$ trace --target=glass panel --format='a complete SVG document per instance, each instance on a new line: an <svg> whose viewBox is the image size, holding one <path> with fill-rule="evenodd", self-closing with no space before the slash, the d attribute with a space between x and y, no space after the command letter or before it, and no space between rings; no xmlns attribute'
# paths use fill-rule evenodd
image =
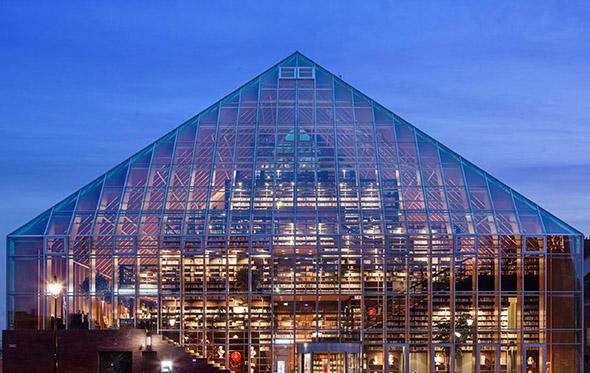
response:
<svg viewBox="0 0 590 373"><path fill-rule="evenodd" d="M445 373L454 371L452 366L454 358L453 357L454 352L451 346L437 346L435 345L432 351L432 357L433 371L436 372L445 372Z"/></svg>
<svg viewBox="0 0 590 373"><path fill-rule="evenodd" d="M539 346L534 347L532 346L525 346L525 352L523 358L524 359L523 364L524 370L527 373L536 373L545 372L544 363L543 348Z"/></svg>
<svg viewBox="0 0 590 373"><path fill-rule="evenodd" d="M498 359L498 348L494 346L478 346L478 350L477 363L479 367L479 373L495 373L499 362Z"/></svg>
<svg viewBox="0 0 590 373"><path fill-rule="evenodd" d="M428 372L429 361L429 355L427 346L417 345L411 345L409 349L410 349L409 356L409 372Z"/></svg>
<svg viewBox="0 0 590 373"><path fill-rule="evenodd" d="M455 373L475 373L476 371L474 364L473 349L474 345L456 345L455 350Z"/></svg>
<svg viewBox="0 0 590 373"><path fill-rule="evenodd" d="M47 225L51 212L51 210L47 210L47 211L43 213L36 218L16 230L12 235L40 235L44 233L46 229Z"/></svg>
<svg viewBox="0 0 590 373"><path fill-rule="evenodd" d="M304 357L310 370L340 371L348 366L349 371L425 372L430 371L491 371L512 372L525 368L529 356L543 358L536 347L546 349L554 371L571 371L580 361L582 329L582 239L574 229L304 57L296 53L279 65L292 73L289 79L279 78L279 67L272 68L29 222L8 238L7 318L9 328L51 328L52 324L73 328L156 327L169 338L237 373L292 372L299 366L295 343L359 343L363 354L346 354L332 351ZM63 300L48 296L46 283L55 279L64 284Z"/></svg>
<svg viewBox="0 0 590 373"><path fill-rule="evenodd" d="M8 312L8 327L12 329L42 329L42 319L40 309L41 299L35 295L16 295L14 296L9 296L7 308Z"/></svg>
<svg viewBox="0 0 590 373"><path fill-rule="evenodd" d="M556 234L577 234L574 230L558 219L550 214L546 210L540 209L541 216L545 229L545 233Z"/></svg>
<svg viewBox="0 0 590 373"><path fill-rule="evenodd" d="M26 293L37 294L42 291L41 284L44 283L42 275L42 261L35 258L9 258L8 261L9 280L8 285L8 291L16 293Z"/></svg>
<svg viewBox="0 0 590 373"><path fill-rule="evenodd" d="M407 353L407 347L403 346L397 347L391 347L387 348L387 373L405 373L407 368L407 364L408 364L406 355Z"/></svg>

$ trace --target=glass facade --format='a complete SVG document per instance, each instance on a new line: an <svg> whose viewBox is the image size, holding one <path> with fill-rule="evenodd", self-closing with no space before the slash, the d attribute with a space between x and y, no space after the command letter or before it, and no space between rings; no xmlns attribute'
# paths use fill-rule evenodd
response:
<svg viewBox="0 0 590 373"><path fill-rule="evenodd" d="M8 329L90 328L150 328L237 372L501 372L574 372L582 370L582 235L566 224L299 53L295 53L9 235L8 240ZM64 285L62 297L53 298L46 287L55 280Z"/></svg>

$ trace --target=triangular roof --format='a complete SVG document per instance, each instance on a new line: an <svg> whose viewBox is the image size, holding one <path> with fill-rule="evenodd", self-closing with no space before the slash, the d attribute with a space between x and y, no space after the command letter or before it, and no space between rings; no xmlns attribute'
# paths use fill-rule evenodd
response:
<svg viewBox="0 0 590 373"><path fill-rule="evenodd" d="M222 159L201 158L211 162L210 175L225 172L227 184L239 175L236 132L225 137L219 130L224 121L235 122L233 132L250 126L250 132L254 135L268 110L276 110L275 122L281 123L282 109L288 121L295 116L290 130L283 136L275 129L277 153L291 151L301 166L295 166L296 173L305 171L320 172L322 152L328 152L337 159L339 175L335 179L344 180L348 167L359 186L372 177L363 176L363 161L380 171L374 181L380 204L381 234L494 234L503 235L526 234L554 234L577 235L581 233L348 84L299 52L295 52L77 191L13 232L9 236L49 235L178 234L163 231L164 221L182 216L193 199L205 198L210 209L213 189L221 185L193 185L200 152L213 151L217 146L231 148L225 141L234 141L234 148L225 155L233 160L231 164L219 166ZM142 232L136 226L146 216L154 219L156 230ZM326 132L316 131L314 121L319 123L321 115ZM125 232L123 218L136 228ZM272 169L280 167L276 158L266 166ZM294 148L311 141L304 150ZM181 194L176 204L172 200L177 192ZM156 200L154 210L148 203ZM311 121L308 125L300 124L302 120ZM310 166L310 157L317 163ZM278 100L263 104L263 100ZM209 165L200 164L205 171ZM137 188L137 196L131 194Z"/></svg>

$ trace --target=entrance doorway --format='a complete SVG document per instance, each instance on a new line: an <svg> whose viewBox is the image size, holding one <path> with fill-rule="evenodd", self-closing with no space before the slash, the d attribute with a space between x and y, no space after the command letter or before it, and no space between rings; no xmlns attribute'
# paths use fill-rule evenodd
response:
<svg viewBox="0 0 590 373"><path fill-rule="evenodd" d="M305 343L297 346L298 356L299 372L306 373L360 373L360 354L361 348L360 344L350 343Z"/></svg>

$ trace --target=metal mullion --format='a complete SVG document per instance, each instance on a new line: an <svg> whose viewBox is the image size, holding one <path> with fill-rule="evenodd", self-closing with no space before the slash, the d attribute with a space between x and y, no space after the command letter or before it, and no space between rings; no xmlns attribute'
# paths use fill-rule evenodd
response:
<svg viewBox="0 0 590 373"><path fill-rule="evenodd" d="M404 238L405 248L404 260L406 271L405 296L405 340L408 345L410 344L410 322L411 316L410 303L410 278L408 269L410 264L410 235L408 231L406 208L400 204L399 210L402 215L403 213L405 230ZM401 176L402 171L401 168L399 146L398 136L396 128L396 116L392 113L392 128L394 137L393 144L395 151L397 170L397 179L398 191L400 198L400 202L404 202L402 189ZM409 357L409 350L408 355Z"/></svg>
<svg viewBox="0 0 590 373"><path fill-rule="evenodd" d="M522 225L520 221L520 214L516 206L516 200L515 202L514 192L512 189L508 188L510 192L510 196L512 201L516 223L518 227L521 238L525 235L523 228L522 230Z"/></svg>
<svg viewBox="0 0 590 373"><path fill-rule="evenodd" d="M127 162L127 168L125 173L125 177L121 188L121 192L120 197L119 206L115 215L114 222L114 232L112 246L112 257L113 279L111 286L111 290L113 295L113 308L111 312L112 316L113 324L118 320L117 308L116 304L119 300L118 292L119 290L118 286L115 281L118 277L115 272L116 267L118 264L118 256L115 252L116 243L117 237L118 222L121 212L122 203L125 196L128 179L129 174L132 166L131 157ZM91 268L90 257L89 259L89 265ZM115 293L115 286L118 289ZM91 311L91 303L89 308ZM115 296L117 301L115 302ZM89 254L90 256L90 249ZM106 183L106 177L105 180Z"/></svg>
<svg viewBox="0 0 590 373"><path fill-rule="evenodd" d="M226 350L225 359L225 367L229 366L229 321L230 323L229 316L229 244L226 240L225 265L225 281L226 285L224 293L225 297L225 313L226 317L225 324L225 346ZM227 226L227 219L226 224ZM228 219L228 217L225 218Z"/></svg>
<svg viewBox="0 0 590 373"><path fill-rule="evenodd" d="M144 189L142 202L142 206L138 214L137 231L133 238L134 244L134 251L133 255L135 258L135 269L136 267L135 276L135 299L134 322L134 327L137 327L138 323L138 312L137 312L139 297L139 284L140 260L141 256L138 256L138 239L140 232L141 222L145 205L145 200L147 193L148 188L150 181L150 176L151 174L156 146L156 142L151 145L151 152L150 161L147 173L146 182Z"/></svg>
<svg viewBox="0 0 590 373"><path fill-rule="evenodd" d="M472 280L473 287L472 296L472 304L474 304L474 309L472 331L472 343L473 353L475 354L476 366L476 371L479 372L479 342L478 344L479 336L479 269L480 265L479 256L479 240L476 240L474 244L475 248L474 257L475 262L474 265L474 277Z"/></svg>
<svg viewBox="0 0 590 373"><path fill-rule="evenodd" d="M319 317L318 319L319 311L319 289L320 283L319 279L320 267L320 258L321 242L319 228L319 201L318 203L320 187L319 186L318 172L322 171L316 168L314 175L314 181L316 189L315 196L315 204L316 236L316 242L315 265L316 271L315 286L315 309L314 313L315 323L314 327L316 335L316 339L319 335ZM312 120L313 125L312 148L316 145L317 139L317 117L316 113L317 107L317 81L315 78L315 64L313 67L314 74L313 85ZM318 159L318 168L320 164ZM318 148L318 156L320 155ZM339 330L341 329L339 325Z"/></svg>
<svg viewBox="0 0 590 373"><path fill-rule="evenodd" d="M160 242L160 238L158 238L158 244L159 248L158 252L156 256L158 273L157 277L158 299L158 320L156 325L156 329L157 333L160 333L161 329L165 329L162 323L162 291L161 272L162 274L161 267L161 255L160 248L161 250ZM182 340L178 341L182 344Z"/></svg>
<svg viewBox="0 0 590 373"><path fill-rule="evenodd" d="M134 238L136 250L135 254L131 257L135 259L135 269L136 267L135 276L135 300L134 321L134 325L137 329L138 321L138 312L139 300L140 296L139 294L140 282L140 278L139 274L141 266L140 263L141 257L137 255L137 249L138 241L136 236Z"/></svg>
<svg viewBox="0 0 590 373"><path fill-rule="evenodd" d="M43 249L41 254L42 256L42 272L44 276L44 282L45 286L44 286L42 295L43 297L42 305L43 307L43 315L42 322L43 330L46 330L47 308L47 300L48 296L47 283L47 257L45 251L46 244L45 241L45 237L42 238L43 245Z"/></svg>
<svg viewBox="0 0 590 373"><path fill-rule="evenodd" d="M179 257L178 267L179 271L179 303L180 307L179 312L179 334L180 344L184 346L184 285L185 281L184 276L184 248L185 238L181 236L180 240Z"/></svg>
<svg viewBox="0 0 590 373"><path fill-rule="evenodd" d="M412 130L414 137L416 153L416 162L418 171L420 178L420 186L422 190L423 194L423 200L424 208L426 215L426 222L428 226L428 232L430 244L430 257L432 254L432 240L433 236L431 226L430 210L428 204L428 199L426 189L424 183L424 178L422 165L421 160L421 155L420 150L417 133L415 129Z"/></svg>
<svg viewBox="0 0 590 373"><path fill-rule="evenodd" d="M186 236L187 219L188 215L187 214L189 203L191 196L191 188L193 180L193 173L197 151L198 133L200 126L200 121L201 117L199 114L189 125L195 122L195 131L192 150L193 152L190 165L188 179L186 189L186 195L184 203L184 208L182 214L181 233L183 237L181 242L185 244L181 248L180 274L181 278L180 296L181 306L180 334L182 341L182 345L184 342L184 291L185 283L184 279L185 261L185 254L184 247L186 244ZM205 285L204 281L205 277L205 270L203 267L201 296L202 306L201 312L202 318L202 328L201 353L206 356L205 350L206 346L206 318L205 311L206 307L205 296ZM204 252L204 245L201 238L200 244L202 245L203 253L201 254L203 263L205 263Z"/></svg>
<svg viewBox="0 0 590 373"><path fill-rule="evenodd" d="M579 264L578 262L579 268L584 268L583 240L583 235L579 234L575 236L577 241L576 245L581 249L580 251L576 250L578 258ZM580 295L581 308L585 307L585 295L584 288L575 292ZM581 329L581 338L583 342L586 331L584 327L578 327L578 330ZM585 316L584 312L581 312L581 316L580 325L585 325ZM579 366L583 366L584 360L580 353L579 362ZM579 349L583 344L582 343L577 344Z"/></svg>
<svg viewBox="0 0 590 373"><path fill-rule="evenodd" d="M411 318L410 301L410 274L409 270L410 260L408 253L409 253L409 241L407 238L405 242L406 248L404 257L405 273L405 290L404 288L405 296L405 331L404 329L405 337L405 343L409 345L410 343L410 322Z"/></svg>
<svg viewBox="0 0 590 373"><path fill-rule="evenodd" d="M298 59L295 60L296 70L296 77L294 81L294 124L293 122L295 137L294 135L293 162L293 177L292 181L293 189L293 216L294 224L292 233L293 237L294 246L292 262L293 268L293 298L292 311L294 316L293 325L293 343L295 344L297 340L297 336L296 309L298 291L297 290L298 278L297 274L298 270L297 265L297 259L300 257L296 250L297 244L297 233L298 221L297 217L298 205L298 195L297 191L298 187L299 153L299 139L300 135L299 131L298 114L298 91L299 87L298 74ZM295 348L293 350L293 360L297 362L297 352Z"/></svg>
<svg viewBox="0 0 590 373"><path fill-rule="evenodd" d="M66 233L65 239L67 243L67 247L64 247L67 263L68 261L68 269L66 289L66 304L69 304L69 291L71 284L69 270L70 253L69 250L70 245L69 244L71 229L75 216L78 205L80 195L82 190L78 190L76 193L75 201ZM51 220L55 206L54 206L48 221L45 232L47 233ZM102 194L102 190L104 190L104 182L103 187L97 203L97 207L95 211L97 211L101 200ZM69 306L68 306L64 317L67 321L69 318ZM69 329L69 324L66 320L66 329ZM45 250L45 244L44 247Z"/></svg>
<svg viewBox="0 0 590 373"><path fill-rule="evenodd" d="M66 280L65 278L66 283L64 287L66 290L64 295L65 299L62 304L62 309L64 329L68 330L69 328L69 286L71 282L70 279L71 272L70 267L69 252L68 237L64 237L64 250L65 254L64 261L65 259Z"/></svg>
<svg viewBox="0 0 590 373"><path fill-rule="evenodd" d="M277 169L272 169L273 174L272 179L273 186L272 191L271 220L271 235L270 250L271 254L270 259L271 283L271 295L270 304L271 312L274 316L274 302L275 296L274 285L275 281L274 266L274 260L275 256L274 247L275 227L276 209L276 197L277 175ZM276 149L278 138L277 132L278 130L278 117L279 95L279 88L280 76L277 72L275 93L276 91L275 105L274 137L274 145ZM270 359L271 371L273 371L274 365L274 352L276 331L277 329L273 319L273 323L271 332ZM273 163L276 168L276 150L273 157Z"/></svg>
<svg viewBox="0 0 590 373"><path fill-rule="evenodd" d="M471 191L466 179L465 166L465 162L461 158L460 163L464 185L467 196L467 200L471 216L471 223L473 227L473 235L468 236L474 238L474 250L475 248L474 259L475 281L472 280L473 285L472 296L472 304L475 303L474 314L471 315L473 322L471 327L472 333L473 354L477 354L477 350L476 346L478 337L478 328L477 324L478 314L478 298L479 300L478 279L479 272L478 240L479 234L477 224L477 220L475 217L475 210L471 198ZM451 227L453 223L453 219L449 205L448 190L447 192L446 182L444 182L444 168L440 159L440 149L437 143L437 154L443 178L443 188L447 204L447 209L449 212ZM453 231L453 245L452 260L453 276L456 263L456 250L458 246L458 237ZM454 290L453 295L453 308L456 304L456 293ZM489 189L486 181L486 187L489 198ZM453 280L452 286L455 287L455 281ZM453 312L453 323L454 321L454 314Z"/></svg>
<svg viewBox="0 0 590 373"><path fill-rule="evenodd" d="M239 116L240 115L241 89L238 95L238 107L236 112L236 116L234 126L234 136L232 168L232 174L236 173L235 167L236 163L236 153L238 132ZM230 199L230 208L226 216L226 220L225 235L229 237L230 235L230 227L231 217L233 217L231 206L233 200L234 184L236 180L235 175L231 175L233 176L233 180L230 179L229 193ZM226 254L228 260L229 257L229 240L226 240ZM226 290L229 285L227 277L226 279ZM229 261L227 261L226 266L229 266Z"/></svg>
<svg viewBox="0 0 590 373"><path fill-rule="evenodd" d="M451 227L453 226L453 218L450 207L450 200L447 186L445 178L445 172L440 155L440 148L437 142L436 144L435 142L436 154L442 179L441 180L443 191L445 196L445 200L447 211L447 213ZM473 215L473 211L472 204L463 168L463 162L460 162L461 168L461 172L464 183L467 200L469 206L469 210ZM455 236L453 229L450 235ZM476 234L476 228L474 225L474 231ZM453 259L454 257L454 246L453 248ZM473 223L473 217L472 219L472 225ZM453 244L455 241L453 238Z"/></svg>
<svg viewBox="0 0 590 373"><path fill-rule="evenodd" d="M184 345L184 294L185 280L184 276L185 264L185 253L184 249L186 244L186 239L187 235L185 233L187 214L188 206L191 194L191 188L197 145L198 133L200 116L198 116L188 122L187 127L195 123L195 128L192 152L191 162L189 166L189 171L187 183L185 190L184 208L182 212L182 219L180 227L181 241L179 264L180 276L180 287L179 291L180 299L180 340L181 345ZM204 294L202 294L202 310L203 324L202 351L204 355L205 341L205 331L204 327L205 323L205 316L204 312L205 308L205 303ZM176 145L178 142L178 138L176 138Z"/></svg>
<svg viewBox="0 0 590 373"><path fill-rule="evenodd" d="M359 174L360 170L358 158L358 141L357 136L358 124L356 119L356 115L354 93L354 91L351 87L350 91L351 101L351 108L353 121L352 125L354 136L355 171L355 175L357 191L357 209L360 220L360 233L361 243L360 262L361 274L360 278L361 284L361 310L362 315L361 320L361 328L360 339L364 344L365 326L365 317L364 313L365 307L365 268L364 264L365 252L364 216L362 205L363 196L363 191ZM340 327L341 316L339 311L339 325Z"/></svg>
<svg viewBox="0 0 590 373"><path fill-rule="evenodd" d="M494 201L491 195L491 193L489 185L490 185L489 176L486 174L484 174L484 179L486 184L486 188L491 207L491 211L494 217L494 225L496 229L495 234L496 235L494 236L499 237L498 224L497 219L497 215ZM494 234L490 234L493 236Z"/></svg>
<svg viewBox="0 0 590 373"><path fill-rule="evenodd" d="M432 322L433 300L434 295L433 291L432 280L432 235L428 238L429 246L429 253L427 257L428 268L427 271L428 276L427 291L427 296L428 300L427 302L428 324L427 328L428 332L428 353L429 357L428 361L431 369L432 369L432 360L431 356L433 355L434 347L432 335ZM430 226L429 229L430 232Z"/></svg>
<svg viewBox="0 0 590 373"><path fill-rule="evenodd" d="M14 255L10 255L10 251L9 248L11 240L14 236L10 235L6 235L6 254L5 258L7 271L6 269L5 274L5 288L6 288L4 300L7 314L6 314L4 326L6 330L11 329L9 322L8 311L9 313L9 300L11 295L14 296L15 291L10 291L9 287L10 279L10 272L8 268L11 258L14 262ZM42 315L44 315L44 311L43 304L39 304L40 297L45 291L44 286L41 291L37 291L36 296L38 309L42 312L38 312ZM42 259L43 251L42 249L41 257L38 255L36 256L38 261ZM42 327L44 330L43 319L42 321ZM45 318L41 315L42 319ZM38 314L37 318L40 316ZM40 321L38 319L37 323Z"/></svg>
<svg viewBox="0 0 590 373"><path fill-rule="evenodd" d="M551 257L549 256L547 248L547 238L546 234L543 238L544 251L543 254L543 261L544 265L543 270L543 329L543 343L546 351L547 347L547 334L548 326L549 322L547 309L548 309L548 270L549 267L548 262ZM585 306L584 296L584 292L582 292L582 305ZM584 320L584 315L582 312L582 321L581 325L585 325ZM582 331L582 340L586 340L584 338L585 328ZM583 257L582 259L582 266L583 264Z"/></svg>
<svg viewBox="0 0 590 373"><path fill-rule="evenodd" d="M95 284L96 262L96 258L95 249L93 244L94 238L92 235L89 239L89 271L88 280L89 278L88 295L88 308L89 306L88 315L88 328L93 330L94 323L93 321L94 319L92 303L92 293L93 284ZM112 244L114 245L114 240Z"/></svg>
<svg viewBox="0 0 590 373"><path fill-rule="evenodd" d="M47 298L48 300L47 292L48 294L47 285L47 252L47 237L43 233L42 238L42 245L43 267L44 283L45 285L43 289L43 300L44 310L43 314L45 315L47 314ZM45 233L47 231L50 221L54 207L52 207L49 216L44 232ZM43 319L43 325L45 328L45 322L46 316ZM54 321L56 324L57 320L56 314L54 317ZM48 311L51 312L51 310Z"/></svg>
<svg viewBox="0 0 590 373"><path fill-rule="evenodd" d="M138 220L136 229L137 229L135 236L137 236L140 234L139 230L141 226L141 218L142 218L144 214L143 215L145 204L145 200L150 182L150 178L153 164L155 149L156 151L156 142L151 145L152 150L151 151L150 162L148 168L147 174L146 181L145 185L143 189L144 189L142 201L142 205L139 211L138 216ZM137 253L137 246L136 248L136 255Z"/></svg>
<svg viewBox="0 0 590 373"><path fill-rule="evenodd" d="M463 180L465 186L465 190L467 194L467 200L471 214L472 218L473 231L476 236L479 234L477 227L477 220L474 218L475 212L471 198L471 189L466 179L465 172L465 163L461 158L460 162ZM447 208L450 216L450 211L448 203L449 199L448 198L448 194L446 186L446 183L443 182L443 186L447 200ZM493 203L489 195L489 189L487 186L487 181L484 175L484 180L486 180L486 188L488 191L488 197L491 205ZM444 170L442 166L442 161L441 164L441 169L444 174ZM440 159L440 153L438 150L437 153ZM453 221L451 216L451 223ZM494 223L495 225L495 218Z"/></svg>
<svg viewBox="0 0 590 373"><path fill-rule="evenodd" d="M449 289L451 293L451 324L455 326L456 310L455 272L456 258L456 249L457 237L453 231L451 231L451 238L452 236L450 259L450 274L451 288ZM445 172L440 155L440 149L437 142L435 143L436 155L442 178L441 182L444 194L445 194L445 199L447 211L447 216L449 217L449 221L451 228L453 225L453 218L450 207L448 191L445 179ZM467 202L469 206L469 210L473 216L473 209L463 167L463 162L460 161L461 171ZM453 331L451 331L451 339L455 339ZM425 201L427 196L425 192ZM476 229L474 225L474 233ZM471 338L475 339L475 335ZM473 224L473 218L472 219L472 226Z"/></svg>
<svg viewBox="0 0 590 373"><path fill-rule="evenodd" d="M248 233L249 231L249 241L248 246L250 254L252 254L252 236L254 213L254 208L255 194L254 192L256 184L257 147L258 143L260 114L260 110L261 78L258 78L257 84L258 88L257 90L256 113L255 125L254 138L254 146L252 152L252 177L250 189L249 216L250 214Z"/></svg>
<svg viewBox="0 0 590 373"><path fill-rule="evenodd" d="M226 326L225 345L227 353L225 355L225 364L227 368L229 365L229 357L230 353L229 340L229 321L230 323L229 314L229 256L230 228L230 223L233 216L231 206L233 199L234 184L236 180L235 176L236 172L235 168L236 160L236 152L238 132L238 127L241 103L241 96L242 90L240 90L238 94L238 106L234 123L234 138L232 166L232 176L233 180L230 179L229 193L230 199L230 207L226 215L225 230L226 241L225 244L226 251L225 256L225 272L226 280L225 294L226 320Z"/></svg>
<svg viewBox="0 0 590 373"><path fill-rule="evenodd" d="M188 224L186 223L187 215L188 208L191 197L191 188L193 180L193 173L197 151L197 146L198 136L200 124L200 116L198 116L194 119L195 127L195 131L193 143L191 162L189 168L189 172L187 184L186 189L186 196L184 202L184 208L182 212L181 233L182 236L186 237L186 227ZM193 122L188 125L190 126Z"/></svg>
<svg viewBox="0 0 590 373"><path fill-rule="evenodd" d="M166 329L162 323L162 301L161 258L161 246L163 239L162 229L164 220L168 194L173 168L176 152L176 147L178 143L178 127L174 132L174 143L168 170L165 192L164 193L163 203L160 214L161 219L158 225L158 251L157 255L158 281L158 316L157 331L160 332L160 329ZM179 339L180 345L185 345L181 334L182 325L179 325ZM181 303L180 312L182 315L182 300L179 296ZM182 318L181 316L180 324L182 324Z"/></svg>
<svg viewBox="0 0 590 373"><path fill-rule="evenodd" d="M499 336L501 336L501 327L500 316L501 312L500 297L501 286L500 279L501 275L500 268L501 261L500 260L502 251L498 250L498 255L494 259L495 267L496 267L494 271L495 275L495 279L494 281L497 291L494 291L495 306L498 317L496 321L496 325L495 329ZM485 175L486 185L491 203L492 209L494 216L494 220L496 227L496 234L491 236L496 238L497 245L498 243L499 245L500 233L498 232L497 215L494 202L491 196L489 185L490 181L487 174ZM479 243L478 245L477 255L479 263ZM479 305L479 298L478 300L478 307Z"/></svg>
<svg viewBox="0 0 590 373"><path fill-rule="evenodd" d="M158 230L158 236L162 236L162 229L164 217L166 211L166 207L169 190L173 171L176 152L176 148L178 144L178 135L179 129L177 128L174 135L174 143L171 157L169 165L167 178L162 207L160 213L162 218L159 223Z"/></svg>
<svg viewBox="0 0 590 373"><path fill-rule="evenodd" d="M541 216L541 213L540 208L538 205L534 204L536 212L536 215L539 220L542 231L542 233L544 236L544 252L548 252L547 251L546 239L548 234L547 231L545 224Z"/></svg>
<svg viewBox="0 0 590 373"><path fill-rule="evenodd" d="M213 180L212 179L215 170L215 166L217 151L217 144L219 129L219 123L221 108L221 101L217 105L217 117L216 121L214 139L212 152L211 157L211 162L209 172L209 182L207 188L207 197L205 203L206 206L203 217L205 226L204 229L206 239L209 235L210 234L207 222L209 217L209 205L211 201L211 193Z"/></svg>
<svg viewBox="0 0 590 373"><path fill-rule="evenodd" d="M428 275L428 320L429 318L428 327L428 343L429 355L432 356L434 349L432 339L432 322L433 300L432 275L432 268L433 252L432 254L433 236L431 226L430 211L428 205L427 193L424 184L424 178L422 170L421 157L419 144L416 129L412 129L414 141L415 141L416 161L417 170L419 174L419 179L420 185L423 195L423 203L426 216L426 223L428 227L427 231L428 251L428 255L427 259L428 267L427 271ZM428 358L428 362L432 365L432 358Z"/></svg>
<svg viewBox="0 0 590 373"><path fill-rule="evenodd" d="M403 206L402 203L405 205L405 202L402 189L402 184L401 178L402 174L400 156L398 136L396 128L396 116L392 114L392 127L394 138L395 154L396 158L397 170L397 180L398 190L400 201L400 213L403 214L404 219L405 233L406 242L407 246L406 255L407 257L409 253L409 243L410 235L408 231L407 216L407 206ZM405 190L404 186L403 190Z"/></svg>
<svg viewBox="0 0 590 373"><path fill-rule="evenodd" d="M371 101L371 111L373 134L373 138L375 150L375 155L377 170L377 179L380 196L381 216L381 222L383 241L385 245L386 234L385 213L383 199L383 187L380 158L379 153L379 147L377 139L377 135L374 111L375 110L373 101ZM383 294L384 298L383 305L383 344L387 342L388 331L387 320L387 267L387 254L384 246L383 251L383 269L384 273L383 280L384 281L383 288Z"/></svg>
<svg viewBox="0 0 590 373"><path fill-rule="evenodd" d="M518 331L517 336L517 346L523 346L524 340L524 331L525 327L524 322L524 304L525 296L524 281L526 237L520 235L521 239L520 246L520 252L517 251L516 264L517 262L517 302L518 306L517 321L517 327ZM524 352L524 348L517 349L517 361L522 362L523 358L522 353ZM515 213L518 222L519 217L513 199L513 204L515 208ZM498 250L500 258L503 258L502 250ZM501 282L502 269L500 267L499 272ZM502 287L500 285L500 294L503 295ZM501 313L501 300L499 307ZM500 260L500 264L502 265L502 260ZM501 324L500 319L498 324ZM521 364L517 364L518 367Z"/></svg>
<svg viewBox="0 0 590 373"><path fill-rule="evenodd" d="M332 83L332 125L334 137L334 141L335 169L336 194L337 199L338 229L337 227L338 239L338 277L339 281L338 294L338 311L339 319L342 312L342 287L341 282L342 272L341 268L342 262L342 253L341 226L342 212L340 208L341 204L340 185L340 166L338 146L338 138L336 128L336 96L335 92L336 88L336 79L331 73ZM341 331L340 318L338 321L338 337L341 338Z"/></svg>
<svg viewBox="0 0 590 373"><path fill-rule="evenodd" d="M209 210L209 206L211 198L212 183L213 183L212 177L214 173L217 149L217 143L219 128L219 123L221 108L221 100L217 105L217 115L214 135L215 142L214 140L209 173L209 182L207 188L207 197L205 203L206 208L205 208L203 217L205 226L204 227L204 240L207 240L210 234L208 226ZM205 249L206 244L203 242L203 267L204 265L203 274L205 280L207 270L206 272L205 265L207 256L206 247ZM203 280L203 285L204 319L206 322L206 284ZM206 334L206 326L204 323L204 330ZM204 337L205 349L207 346L205 342L206 338ZM204 349L205 357L207 352ZM227 325L227 319L226 321L226 327Z"/></svg>
<svg viewBox="0 0 590 373"><path fill-rule="evenodd" d="M252 345L251 315L252 315L251 309L252 305L252 266L252 237L254 201L255 198L254 193L256 176L256 167L257 159L256 154L259 131L260 94L261 90L260 85L261 81L260 76L257 81L256 119L255 120L254 143L252 161L252 177L250 189L249 214L250 218L249 220L248 237L249 235L248 244L248 249L249 253L248 258L248 275L249 273L248 282L248 306L247 310L248 314L248 346ZM251 350L249 347L246 356L246 361L250 369L252 361Z"/></svg>
<svg viewBox="0 0 590 373"><path fill-rule="evenodd" d="M206 281L205 283L206 275L206 267L205 269L206 257L204 243L203 244L203 251L201 255L203 266L201 293L203 305L202 308L202 313L203 323L202 330L203 334L202 341L202 349L203 357L207 356L206 352L207 344L207 319L206 314L207 316L206 309Z"/></svg>
<svg viewBox="0 0 590 373"><path fill-rule="evenodd" d="M94 216L90 229L90 235L94 235L94 229L96 224L96 220L97 218L100 205L104 191L105 186L106 182L106 172L102 177L102 184L101 188L97 202L97 204L94 211ZM78 200L76 204L78 203L80 194L81 194L81 189L78 195ZM72 213L72 217L73 219L74 212ZM76 207L77 209L77 204Z"/></svg>
<svg viewBox="0 0 590 373"><path fill-rule="evenodd" d="M456 304L455 283L454 273L456 256L455 255L456 237L452 229L450 237L452 238L451 244L450 263L450 276L451 286L449 290L451 299L450 314L451 325L453 325L453 329L450 333L450 338L455 341L454 328L456 316L455 308ZM447 215L449 219L449 223L452 228L453 224L453 217L451 213L449 196L445 176L445 172L440 155L440 149L437 142L435 143L436 155L442 179L441 180L443 191L445 195L445 200L447 211ZM469 206L469 210L472 212L470 196L468 190L462 163L460 160L461 172L467 201ZM425 187L423 186L425 201L425 207L430 221L430 215L428 205L428 199ZM417 150L419 148L417 135L416 138ZM421 162L419 159L420 168L422 171ZM431 249L432 247L432 232L431 235ZM432 260L429 257L429 262ZM432 266L429 269L431 272ZM453 341L453 346L456 344Z"/></svg>
<svg viewBox="0 0 590 373"><path fill-rule="evenodd" d="M494 278L495 289L493 293L495 301L494 309L497 314L495 329L497 336L494 340L494 345L498 346L498 352L501 348L501 341L500 343L501 335L501 301L502 289L501 268L502 260L501 260L503 256L501 252L498 247L498 255L494 256L494 264L495 262L494 274L495 280ZM498 246L500 241L498 236ZM520 323L520 328L522 328L522 323ZM498 353L498 362L499 360L499 351ZM497 368L499 371L499 363ZM522 314L518 316L522 317ZM518 300L518 294L517 297Z"/></svg>
<svg viewBox="0 0 590 373"><path fill-rule="evenodd" d="M57 205L51 206L49 216L43 232L43 236L46 237L48 236L48 232L52 217L53 217L53 213Z"/></svg>
<svg viewBox="0 0 590 373"><path fill-rule="evenodd" d="M81 190L78 190L76 193L75 201L70 220L66 233L69 237L71 233L71 229L75 218L76 211L78 206L80 194L81 194ZM97 211L99 209L99 205L102 198L99 198L97 207ZM49 225L49 220L48 222L48 227ZM104 191L104 187L103 185L103 189ZM105 180L106 182L106 177Z"/></svg>
<svg viewBox="0 0 590 373"><path fill-rule="evenodd" d="M72 262L74 257L72 253L70 253L71 227L72 227L79 200L80 193L82 192L78 191L75 199L76 199L72 212L69 225L68 226L66 239L67 245L65 252L67 261L69 262L71 257ZM67 281L68 281L66 289L68 289L67 294L70 288L72 284L71 274L68 273ZM69 302L68 303L67 312L66 316L66 320L69 320ZM102 198L99 197L97 204L97 210L98 210L100 202ZM69 323L66 323L66 329L69 329ZM69 301L69 294L65 297ZM72 296L74 296L74 292L72 290ZM68 262L68 271L70 266ZM103 185L103 191L104 189L104 183ZM105 179L106 182L106 176Z"/></svg>

